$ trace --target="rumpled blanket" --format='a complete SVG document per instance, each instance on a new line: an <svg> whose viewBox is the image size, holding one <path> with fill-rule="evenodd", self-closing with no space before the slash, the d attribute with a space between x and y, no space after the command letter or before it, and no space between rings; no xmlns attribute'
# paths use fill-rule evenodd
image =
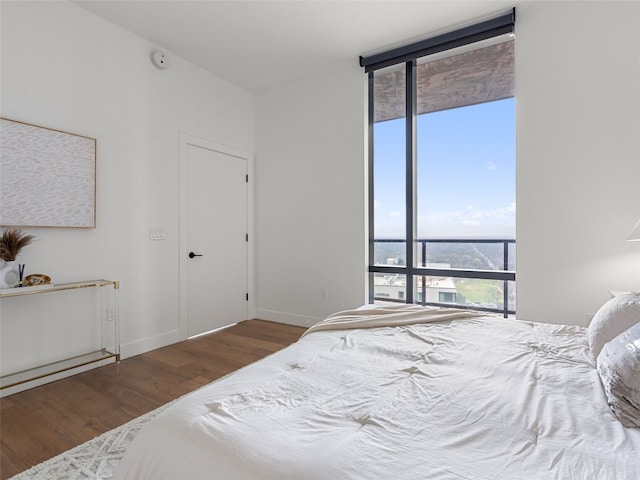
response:
<svg viewBox="0 0 640 480"><path fill-rule="evenodd" d="M331 315L324 320L317 323L305 331L301 338L316 331L382 327L448 321L456 319L478 317L479 313L468 310L414 305L410 304L397 304L399 305L371 306L358 309L341 311Z"/></svg>

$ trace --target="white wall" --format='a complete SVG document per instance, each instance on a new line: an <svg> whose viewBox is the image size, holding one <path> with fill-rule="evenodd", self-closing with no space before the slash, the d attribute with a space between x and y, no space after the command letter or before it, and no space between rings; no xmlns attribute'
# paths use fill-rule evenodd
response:
<svg viewBox="0 0 640 480"><path fill-rule="evenodd" d="M256 254L257 316L261 318L304 325L309 325L338 310L355 307L365 302L365 244L364 228L365 185L364 132L365 102L364 77L356 59L342 70L260 93L256 97L256 217L257 247ZM321 289L326 289L326 299L321 298Z"/></svg>
<svg viewBox="0 0 640 480"><path fill-rule="evenodd" d="M555 323L583 324L608 297L607 290L640 290L640 243L623 241L640 216L640 2L525 2L517 7L516 44L517 164L517 317L529 320L545 320Z"/></svg>
<svg viewBox="0 0 640 480"><path fill-rule="evenodd" d="M19 260L27 265L27 273L48 273L56 283L96 278L116 279L121 281L120 297L123 353L129 355L178 341L179 283L179 131L250 152L254 150L254 114L253 95L169 53L170 66L165 70L157 70L148 59L155 46L69 2L21 2L1 1L1 65L1 113L3 117L97 138L97 227L93 229L25 229L39 239L23 251ZM28 318L15 319L15 313L25 312L26 299L2 299L2 369L4 373L39 356L46 339L34 338L34 351L15 349L15 337L24 334ZM164 228L166 241L149 241L149 228ZM74 333L71 329L65 342L74 344Z"/></svg>
<svg viewBox="0 0 640 480"><path fill-rule="evenodd" d="M529 320L582 324L608 297L608 290L640 290L640 245L623 241L640 215L640 50L640 4L636 2L536 2L517 3L516 38L517 139L517 317ZM258 246L257 263L258 314L265 318L308 324L337 309L354 307L364 301L365 241L363 118L365 91L364 74L353 58L353 68L257 94L256 101L256 134ZM328 300L319 298L322 287L328 288Z"/></svg>
<svg viewBox="0 0 640 480"><path fill-rule="evenodd" d="M174 56L169 70L156 70L148 60L153 45L67 2L1 2L1 116L98 138L97 228L93 230L28 229L40 239L20 256L30 272L48 273L58 282L98 277L120 279L123 352L131 355L178 339L178 131L256 153L256 280L258 317L307 325L337 310L364 303L366 271L364 130L365 78L356 61L335 72L265 91L256 96L254 145L254 96ZM607 297L608 289L640 290L640 246L622 241L640 214L639 2L522 2L517 5L517 75L518 315L525 319L581 324ZM11 336L26 329L14 319L9 303L17 299L4 299L1 306L2 369L33 359L48 339L42 331L33 349L19 347ZM148 228L165 228L167 241L148 240ZM75 331L63 328L70 344L77 340Z"/></svg>

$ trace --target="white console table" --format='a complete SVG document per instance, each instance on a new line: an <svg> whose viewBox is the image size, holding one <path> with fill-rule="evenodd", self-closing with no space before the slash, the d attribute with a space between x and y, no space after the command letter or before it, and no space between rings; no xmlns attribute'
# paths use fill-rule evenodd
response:
<svg viewBox="0 0 640 480"><path fill-rule="evenodd" d="M104 345L104 335L101 334L101 349L32 368L5 375L0 377L0 389L10 387L93 363L113 358L118 365L120 358L118 296L119 282L108 280L92 280L72 283L5 289L0 290L0 299L11 297L18 297L87 288L112 286L113 290L113 306L107 319L114 321L114 349L108 350ZM103 317L101 317L101 332L103 332Z"/></svg>

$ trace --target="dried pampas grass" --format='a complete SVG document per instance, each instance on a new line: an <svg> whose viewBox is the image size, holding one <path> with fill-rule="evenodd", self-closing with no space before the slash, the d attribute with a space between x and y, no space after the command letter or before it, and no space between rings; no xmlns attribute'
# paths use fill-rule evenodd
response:
<svg viewBox="0 0 640 480"><path fill-rule="evenodd" d="M24 234L20 229L7 229L0 238L0 259L1 259L7 262L14 261L22 249L33 241L35 237L31 235Z"/></svg>

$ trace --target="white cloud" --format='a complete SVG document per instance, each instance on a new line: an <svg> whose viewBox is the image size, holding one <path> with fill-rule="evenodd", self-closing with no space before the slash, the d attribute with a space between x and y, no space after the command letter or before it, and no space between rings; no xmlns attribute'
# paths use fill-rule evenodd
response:
<svg viewBox="0 0 640 480"><path fill-rule="evenodd" d="M497 169L496 165L493 162L489 161L488 161L486 165L487 170L492 171Z"/></svg>
<svg viewBox="0 0 640 480"><path fill-rule="evenodd" d="M427 236L444 236L451 237L456 235L474 237L509 237L515 235L515 201L502 208L492 209L479 209L471 205L463 209L435 213L424 216L418 219L419 231L429 232Z"/></svg>

